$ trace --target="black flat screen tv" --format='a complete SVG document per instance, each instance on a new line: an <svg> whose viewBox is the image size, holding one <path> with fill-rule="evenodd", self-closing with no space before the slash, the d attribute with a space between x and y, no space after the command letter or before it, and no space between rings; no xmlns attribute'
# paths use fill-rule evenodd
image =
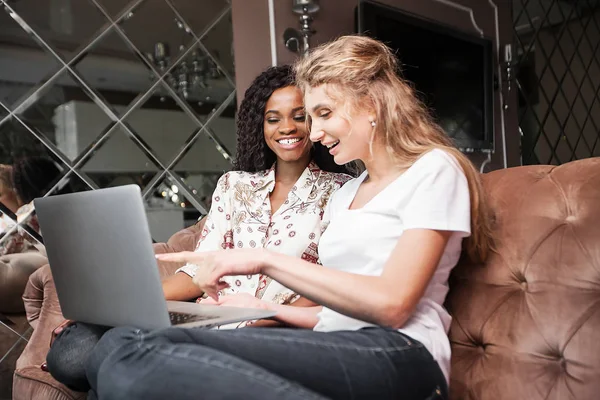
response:
<svg viewBox="0 0 600 400"><path fill-rule="evenodd" d="M493 108L494 85L493 62L493 45L489 39L467 34L373 1L364 0L358 5L356 24L357 32L381 40L396 52L402 67L401 75L412 83L419 97L430 109L436 120L458 147L464 150L488 150L493 148L494 113Z"/></svg>

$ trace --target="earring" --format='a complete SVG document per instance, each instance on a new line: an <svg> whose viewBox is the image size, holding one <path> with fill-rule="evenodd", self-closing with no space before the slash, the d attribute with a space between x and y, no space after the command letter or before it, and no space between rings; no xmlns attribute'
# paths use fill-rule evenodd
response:
<svg viewBox="0 0 600 400"><path fill-rule="evenodd" d="M376 122L375 121L371 121L371 126L374 127L376 126Z"/></svg>

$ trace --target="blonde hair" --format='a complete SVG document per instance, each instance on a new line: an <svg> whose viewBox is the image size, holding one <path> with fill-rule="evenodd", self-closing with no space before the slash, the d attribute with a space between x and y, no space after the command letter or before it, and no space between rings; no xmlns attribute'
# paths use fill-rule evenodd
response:
<svg viewBox="0 0 600 400"><path fill-rule="evenodd" d="M420 157L430 150L441 149L452 155L460 165L467 179L470 191L471 209L471 235L467 243L467 252L472 260L485 261L492 246L491 221L488 207L482 187L479 173L467 157L458 150L447 135L433 120L428 110L417 98L411 86L398 75L399 69L397 58L387 46L376 40L362 36L352 35L342 37L313 49L295 64L297 85L305 92L307 88L312 88L325 84L335 100L340 100L352 110L357 110L368 101L376 114L375 139L383 141L384 147L401 168L408 168Z"/></svg>

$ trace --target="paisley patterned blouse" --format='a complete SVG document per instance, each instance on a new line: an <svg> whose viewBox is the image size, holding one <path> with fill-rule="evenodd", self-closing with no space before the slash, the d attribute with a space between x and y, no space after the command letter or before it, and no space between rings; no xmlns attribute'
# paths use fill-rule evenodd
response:
<svg viewBox="0 0 600 400"><path fill-rule="evenodd" d="M333 193L351 178L347 175L322 171L312 162L304 171L289 193L285 201L272 216L269 195L275 187L275 165L269 170L253 173L234 171L224 174L219 180L213 195L212 205L195 251L213 251L219 249L247 248L264 247L270 250L301 258L317 264L319 259L317 247L320 237L328 222L323 220L324 210ZM267 276L259 275L224 277L230 286L220 294L249 293L263 300L280 304L290 304L300 296ZM177 270L191 276L195 275L196 265L189 264Z"/></svg>

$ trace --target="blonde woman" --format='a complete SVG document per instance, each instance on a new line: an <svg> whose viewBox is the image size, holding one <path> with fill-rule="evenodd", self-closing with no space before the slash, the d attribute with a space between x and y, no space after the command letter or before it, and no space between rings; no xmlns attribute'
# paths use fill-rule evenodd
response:
<svg viewBox="0 0 600 400"><path fill-rule="evenodd" d="M319 257L325 268L264 249L249 249L204 253L183 253L159 256L161 260L184 261L198 265L195 282L218 303L218 291L225 275L264 274L323 306L298 310L314 321L313 329L242 329L234 331L220 331L168 329L151 333L132 328L116 328L105 335L89 358L86 370L94 392L101 399L121 398L136 399L161 398L196 399L238 398L251 399L446 399L450 362L450 348L447 332L451 318L442 306L448 290L448 277L459 258L464 239L470 257L484 259L491 247L489 222L478 174L468 160L455 148L416 98L410 86L396 75L397 61L386 45L366 37L347 36L315 49L296 66L298 84L304 91L306 109L311 121L311 140L327 145L337 164L361 159L367 170L335 193L328 207L330 222L319 244Z"/></svg>

